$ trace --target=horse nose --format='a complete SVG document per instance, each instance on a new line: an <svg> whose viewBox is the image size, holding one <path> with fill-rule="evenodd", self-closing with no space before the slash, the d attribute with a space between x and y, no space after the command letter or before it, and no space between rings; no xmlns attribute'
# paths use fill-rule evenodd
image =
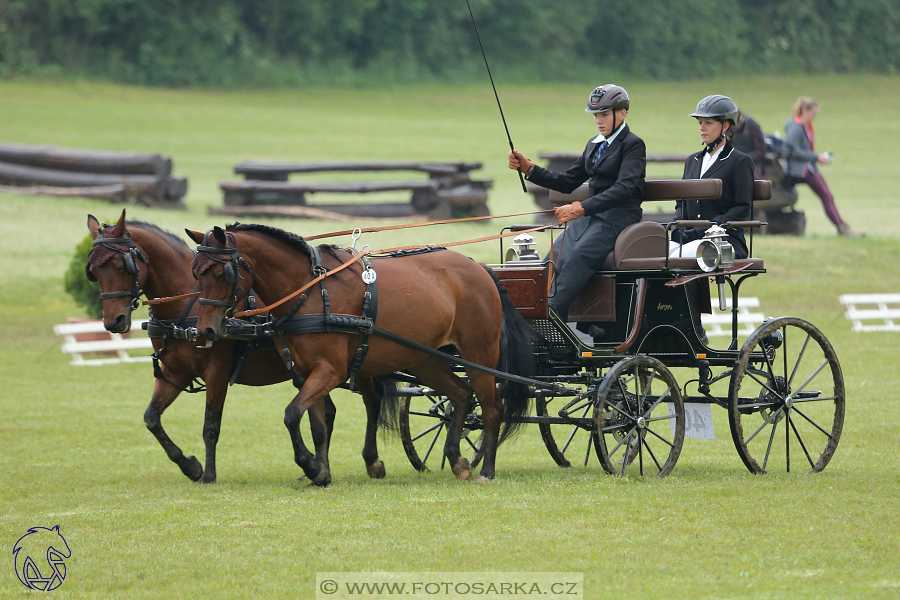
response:
<svg viewBox="0 0 900 600"><path fill-rule="evenodd" d="M217 333L212 327L208 327L204 329L203 335L207 340L213 341L217 339Z"/></svg>
<svg viewBox="0 0 900 600"><path fill-rule="evenodd" d="M128 328L127 318L124 313L120 313L115 319L112 324L110 331L116 333L125 333Z"/></svg>

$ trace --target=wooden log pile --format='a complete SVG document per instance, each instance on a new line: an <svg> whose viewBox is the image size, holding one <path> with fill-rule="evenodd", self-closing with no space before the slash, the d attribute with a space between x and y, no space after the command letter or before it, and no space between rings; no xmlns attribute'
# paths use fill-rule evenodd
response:
<svg viewBox="0 0 900 600"><path fill-rule="evenodd" d="M61 196L80 196L98 198L113 202L133 201L150 206L183 208L188 185L186 177L172 175L172 159L156 154L111 152L46 146L28 146L0 144L0 182L4 192Z"/></svg>

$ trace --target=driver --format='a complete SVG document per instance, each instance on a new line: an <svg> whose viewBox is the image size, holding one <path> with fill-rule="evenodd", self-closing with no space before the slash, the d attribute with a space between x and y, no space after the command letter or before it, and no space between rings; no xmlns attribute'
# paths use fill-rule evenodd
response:
<svg viewBox="0 0 900 600"><path fill-rule="evenodd" d="M630 105L629 97L625 89L616 85L608 84L596 88L590 94L585 112L592 114L599 134L589 140L583 153L566 172L558 173L541 167L516 150L509 152L509 169L520 170L528 180L540 186L567 194L572 192L589 179L591 197L583 202L577 201L555 208L555 215L560 223L572 222L564 234L557 236L552 253L557 262L553 288L549 302L551 310L566 322L570 305L613 249L617 237L623 229L641 220L646 158L646 149L643 140L631 132L625 121Z"/></svg>

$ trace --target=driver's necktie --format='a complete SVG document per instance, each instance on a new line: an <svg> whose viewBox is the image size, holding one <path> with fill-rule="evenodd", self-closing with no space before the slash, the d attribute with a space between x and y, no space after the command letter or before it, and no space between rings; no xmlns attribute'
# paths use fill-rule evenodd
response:
<svg viewBox="0 0 900 600"><path fill-rule="evenodd" d="M608 142L604 140L599 146L596 152L593 160L593 164L596 165L605 149L609 146Z"/></svg>

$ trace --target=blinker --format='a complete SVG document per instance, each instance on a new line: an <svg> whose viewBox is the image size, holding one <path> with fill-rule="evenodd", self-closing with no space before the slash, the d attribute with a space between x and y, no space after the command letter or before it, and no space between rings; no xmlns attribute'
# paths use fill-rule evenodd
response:
<svg viewBox="0 0 900 600"><path fill-rule="evenodd" d="M225 279L228 283L233 284L237 282L238 275L232 262L225 262L223 271Z"/></svg>

